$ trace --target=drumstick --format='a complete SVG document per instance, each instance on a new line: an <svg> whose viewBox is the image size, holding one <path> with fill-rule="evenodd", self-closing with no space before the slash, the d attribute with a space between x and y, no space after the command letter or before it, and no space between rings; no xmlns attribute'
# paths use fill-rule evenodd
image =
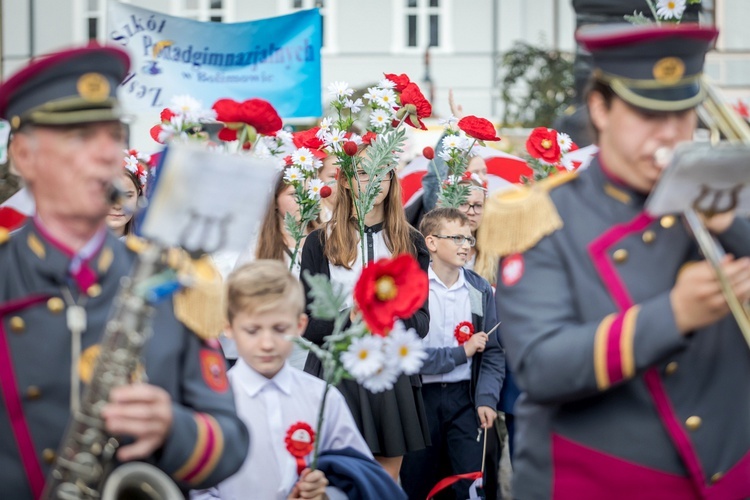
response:
<svg viewBox="0 0 750 500"><path fill-rule="evenodd" d="M488 333L487 331L487 335L489 335L495 331L500 325L503 322L498 322Z"/></svg>

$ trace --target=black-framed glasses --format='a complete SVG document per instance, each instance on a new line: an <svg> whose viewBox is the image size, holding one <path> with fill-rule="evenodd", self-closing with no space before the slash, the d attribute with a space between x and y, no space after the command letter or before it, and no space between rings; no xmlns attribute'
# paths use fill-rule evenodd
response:
<svg viewBox="0 0 750 500"><path fill-rule="evenodd" d="M467 203L459 205L459 210L460 210L464 213L468 213L473 207L475 215L476 214L481 214L483 211L484 204L482 203L470 204Z"/></svg>
<svg viewBox="0 0 750 500"><path fill-rule="evenodd" d="M441 239L450 239L458 246L462 246L467 241L470 247L474 247L476 243L476 239L470 236L456 235L440 235L434 234L430 236L432 236Z"/></svg>

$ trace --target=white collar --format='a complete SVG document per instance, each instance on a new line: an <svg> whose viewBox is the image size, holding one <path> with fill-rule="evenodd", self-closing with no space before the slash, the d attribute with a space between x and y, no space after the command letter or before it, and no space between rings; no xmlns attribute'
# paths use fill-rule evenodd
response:
<svg viewBox="0 0 750 500"><path fill-rule="evenodd" d="M236 380L233 376L233 381L239 383L249 396L255 398L265 387L270 385L275 387L286 395L291 395L292 383L292 369L286 362L279 372L273 378L269 379L257 372L243 360L240 357L232 371L236 371Z"/></svg>
<svg viewBox="0 0 750 500"><path fill-rule="evenodd" d="M459 276L456 282L450 287L446 286L440 278L434 271L431 263L428 269L428 276L429 280L439 283L443 287L448 290L454 290L466 286L466 282L463 268L459 268Z"/></svg>

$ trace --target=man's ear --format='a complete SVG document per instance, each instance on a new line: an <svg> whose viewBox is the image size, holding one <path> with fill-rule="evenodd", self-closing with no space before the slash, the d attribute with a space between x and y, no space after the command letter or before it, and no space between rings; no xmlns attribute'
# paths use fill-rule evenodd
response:
<svg viewBox="0 0 750 500"><path fill-rule="evenodd" d="M33 183L34 178L33 163L33 138L23 133L13 135L8 147L9 159L15 171L28 183Z"/></svg>
<svg viewBox="0 0 750 500"><path fill-rule="evenodd" d="M608 121L609 109L605 100L601 93L597 92L591 92L587 101L591 122L595 129L600 132L606 127Z"/></svg>

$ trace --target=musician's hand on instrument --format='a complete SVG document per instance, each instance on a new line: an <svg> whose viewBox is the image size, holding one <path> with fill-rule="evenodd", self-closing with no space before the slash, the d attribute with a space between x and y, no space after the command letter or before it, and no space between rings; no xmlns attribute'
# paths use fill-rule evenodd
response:
<svg viewBox="0 0 750 500"><path fill-rule="evenodd" d="M109 402L103 409L101 414L105 422L105 429L114 436L132 436L135 441L131 444L120 447L116 456L122 461L126 461L146 458L162 446L171 428L173 419L172 402L169 393L160 387L147 384L133 384L114 388L110 394Z"/></svg>
<svg viewBox="0 0 750 500"><path fill-rule="evenodd" d="M734 221L735 215L735 210L716 214L711 217L708 217L703 214L699 214L705 225L708 230L715 235L721 234L729 228Z"/></svg>
<svg viewBox="0 0 750 500"><path fill-rule="evenodd" d="M670 299L677 327L683 335L687 334L698 328L710 325L723 317L730 311L722 292L718 279L712 266L706 261L688 264L679 274L675 285L670 294ZM721 266L738 298L741 303L750 298L750 258L735 259L732 255L727 255L722 259Z"/></svg>
<svg viewBox="0 0 750 500"><path fill-rule="evenodd" d="M307 468L302 471L299 479L288 496L288 500L309 499L322 500L326 497L325 490L329 483L322 471L318 470L312 470Z"/></svg>

